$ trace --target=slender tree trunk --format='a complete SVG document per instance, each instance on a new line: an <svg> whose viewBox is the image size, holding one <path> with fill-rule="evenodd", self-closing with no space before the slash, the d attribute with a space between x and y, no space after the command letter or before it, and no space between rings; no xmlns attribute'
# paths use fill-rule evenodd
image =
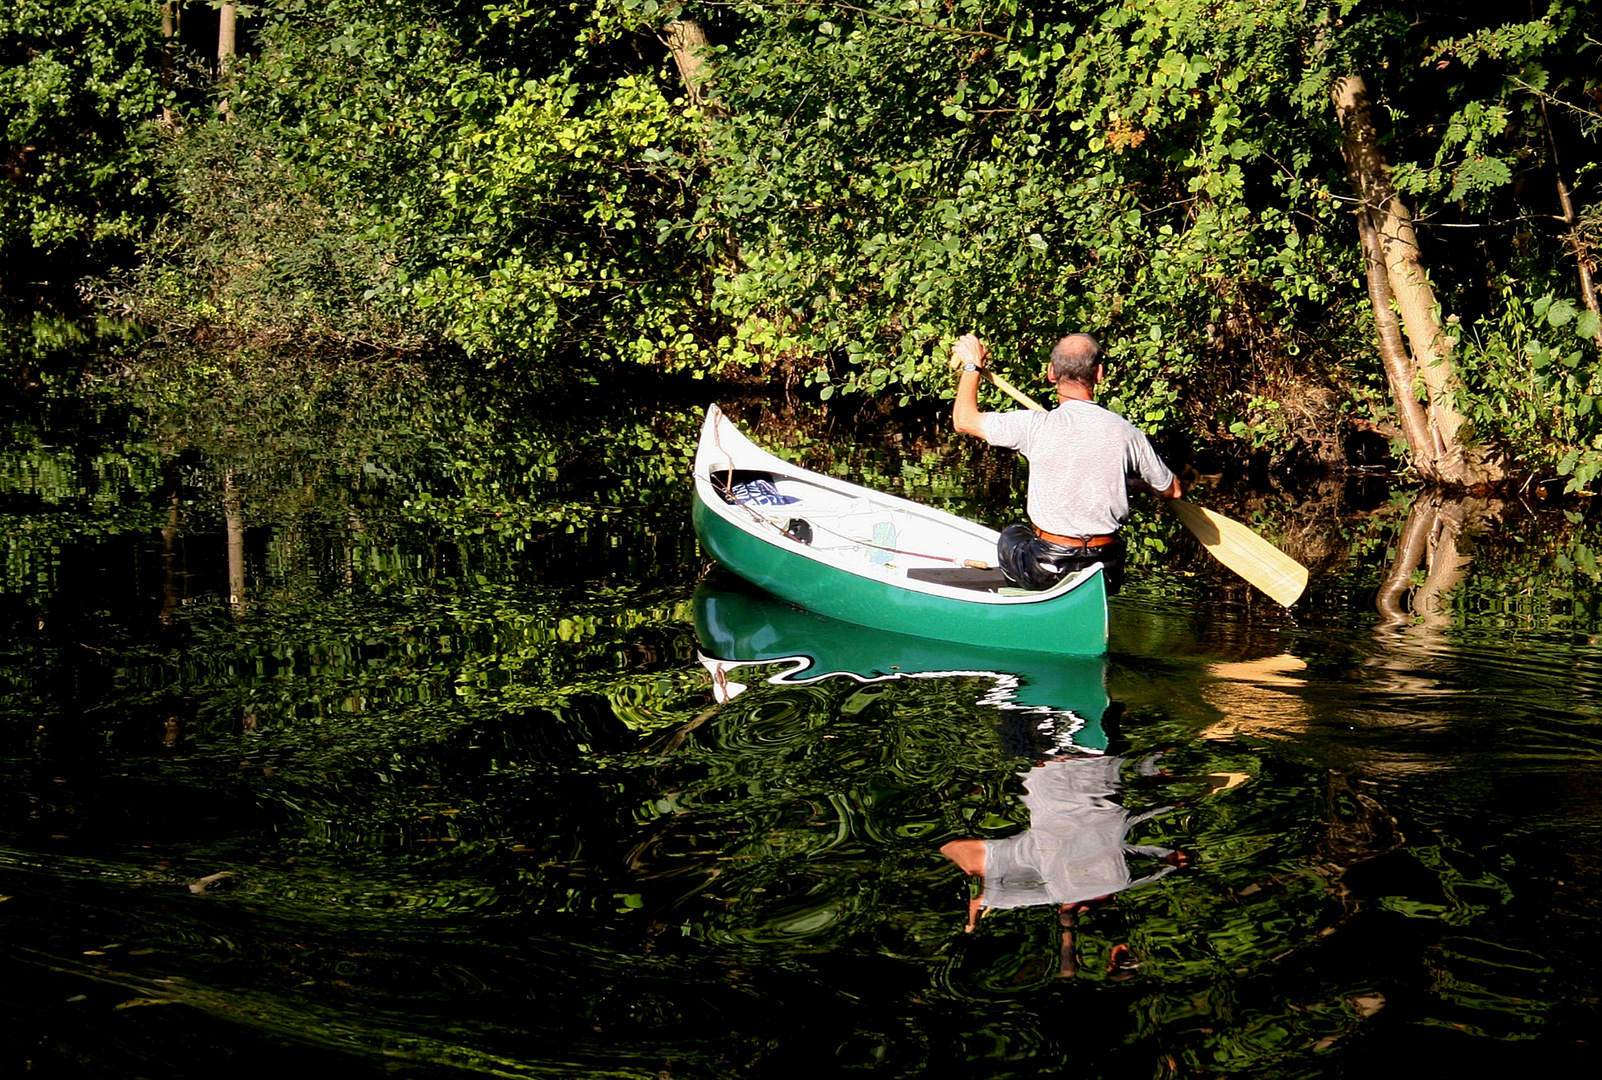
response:
<svg viewBox="0 0 1602 1080"><path fill-rule="evenodd" d="M232 468L225 468L222 472L226 543L228 590L228 603L236 619L241 618L247 613L248 605L245 560L245 533L243 519L242 497Z"/></svg>
<svg viewBox="0 0 1602 1080"><path fill-rule="evenodd" d="M161 86L164 93L171 90L173 71L173 54L180 28L180 6L176 0L165 0L161 6L161 32L163 40L161 59ZM174 121L173 112L164 100L162 107L162 125L171 126Z"/></svg>
<svg viewBox="0 0 1602 1080"><path fill-rule="evenodd" d="M1602 349L1602 312L1591 270L1592 254L1591 247L1580 224L1560 162L1556 140L1545 99L1538 97L1552 162L1561 213L1560 221L1568 228L1569 241L1578 263L1578 275L1582 299L1586 306L1599 319L1599 327L1593 339Z"/></svg>
<svg viewBox="0 0 1602 1080"><path fill-rule="evenodd" d="M1384 265L1386 282L1406 336L1413 374L1422 380L1427 390L1428 446L1412 445L1413 456L1436 462L1434 479L1447 484L1467 486L1501 478L1487 462L1470 460L1459 436L1465 420L1454 401L1458 386L1450 356L1452 342L1437 316L1438 306L1424 266L1410 211L1391 185L1370 117L1366 86L1360 76L1350 75L1337 79L1331 95L1344 133L1343 150L1352 182L1361 199L1375 242L1375 252Z"/></svg>
<svg viewBox="0 0 1602 1080"><path fill-rule="evenodd" d="M1416 372L1402 336L1401 326L1392 307L1392 296L1372 212L1361 207L1357 215L1360 238L1365 259L1368 292L1375 318L1378 347L1414 468L1426 479L1439 480L1439 463L1427 415L1419 402L1415 387Z"/></svg>
<svg viewBox="0 0 1602 1080"><path fill-rule="evenodd" d="M236 53L237 4L225 3L219 9L219 20L217 54L219 78L226 78Z"/></svg>
<svg viewBox="0 0 1602 1080"><path fill-rule="evenodd" d="M219 20L217 54L217 73L219 83L226 87L227 82L236 53L237 4L225 3L219 8ZM233 116L230 103L226 97L218 104L219 113L230 120Z"/></svg>

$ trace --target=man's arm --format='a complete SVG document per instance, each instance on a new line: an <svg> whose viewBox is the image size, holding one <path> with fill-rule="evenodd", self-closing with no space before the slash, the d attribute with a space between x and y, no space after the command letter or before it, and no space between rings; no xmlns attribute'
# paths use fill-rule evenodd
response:
<svg viewBox="0 0 1602 1080"><path fill-rule="evenodd" d="M952 355L953 363L963 365L953 406L952 423L955 431L984 438L984 431L977 399L977 391L987 351L976 335L969 333L959 338L953 347ZM970 365L976 370L967 370Z"/></svg>
<svg viewBox="0 0 1602 1080"><path fill-rule="evenodd" d="M1163 461L1150 451L1150 444L1147 444L1147 452L1155 465L1169 475L1168 487L1155 487L1146 479L1138 474L1125 479L1125 485L1132 492L1142 492L1162 498L1178 498L1185 494L1179 483L1179 473L1176 473ZM1148 474L1153 469L1148 466L1141 470Z"/></svg>
<svg viewBox="0 0 1602 1080"><path fill-rule="evenodd" d="M1182 497L1183 491L1177 474L1173 474L1172 480L1168 487L1163 489L1158 489L1139 477L1129 477L1126 485L1132 490L1145 492L1160 498L1170 500Z"/></svg>
<svg viewBox="0 0 1602 1080"><path fill-rule="evenodd" d="M1134 485L1160 498L1170 500L1181 498L1183 492L1178 475L1174 473L1172 481L1167 488L1159 490L1142 480L1136 479Z"/></svg>
<svg viewBox="0 0 1602 1080"><path fill-rule="evenodd" d="M1136 429L1133 446L1133 456L1126 460L1127 479L1126 484L1130 490L1146 492L1162 499L1171 500L1180 498L1183 492L1179 477L1157 454L1146 435ZM1160 488L1152 481L1166 473L1171 478L1166 486Z"/></svg>

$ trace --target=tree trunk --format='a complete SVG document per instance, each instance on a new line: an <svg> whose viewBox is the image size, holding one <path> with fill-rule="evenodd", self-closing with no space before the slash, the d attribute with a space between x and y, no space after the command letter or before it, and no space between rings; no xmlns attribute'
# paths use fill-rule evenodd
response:
<svg viewBox="0 0 1602 1080"><path fill-rule="evenodd" d="M223 507L225 522L228 604L235 618L241 618L247 613L248 605L242 497L232 468L224 468L222 472L223 494Z"/></svg>
<svg viewBox="0 0 1602 1080"><path fill-rule="evenodd" d="M236 50L237 4L225 3L219 8L219 22L217 55L218 65L217 70L219 83L226 85ZM230 103L225 96L217 108L224 118L231 119L233 115Z"/></svg>
<svg viewBox="0 0 1602 1080"><path fill-rule="evenodd" d="M668 23L665 27L665 41L677 66L690 103L713 116L722 116L725 112L719 99L709 92L710 72L706 60L709 44L704 30L696 20L683 18Z"/></svg>
<svg viewBox="0 0 1602 1080"><path fill-rule="evenodd" d="M226 78L236 51L237 4L225 3L219 8L219 20L217 53L219 78Z"/></svg>
<svg viewBox="0 0 1602 1080"><path fill-rule="evenodd" d="M1410 212L1389 182L1388 169L1381 153L1370 117L1366 86L1360 76L1348 75L1337 79L1331 94L1343 132L1343 151L1350 176L1369 221L1388 286L1410 349L1412 373L1423 381L1427 390L1428 446L1412 445L1413 458L1435 461L1434 481L1465 487L1502 478L1489 462L1471 458L1459 437L1465 421L1454 400L1458 385L1450 355L1452 344L1437 316L1437 303L1423 263ZM1413 379L1408 379L1406 393L1410 396Z"/></svg>
<svg viewBox="0 0 1602 1080"><path fill-rule="evenodd" d="M712 79L708 57L710 46L704 30L696 19L680 18L665 24L663 41L669 49L680 74L688 103L701 111L703 120L700 145L703 156L712 154L712 124L727 118L727 111L722 102L711 89ZM721 230L721 245L727 253L731 266L740 263L739 246L730 226ZM703 290L709 298L714 290L712 267L709 262L703 270ZM710 224L703 224L699 231L699 239L705 241L714 234Z"/></svg>
<svg viewBox="0 0 1602 1080"><path fill-rule="evenodd" d="M1392 307L1392 296L1372 212L1361 207L1357 214L1360 237L1365 260L1368 291L1375 319L1378 347L1414 469L1424 478L1439 482L1439 461L1426 412L1419 402L1415 387L1416 374L1404 341L1400 324Z"/></svg>
<svg viewBox="0 0 1602 1080"><path fill-rule="evenodd" d="M1579 221L1559 159L1556 139L1544 97L1538 97L1552 162L1559 203L1562 214L1560 219L1568 229L1570 245L1574 252L1578 265L1578 275L1582 299L1586 306L1599 319L1599 327L1592 340L1602 349L1602 312L1591 271L1591 247Z"/></svg>
<svg viewBox="0 0 1602 1080"><path fill-rule="evenodd" d="M180 6L176 0L166 0L161 5L161 33L163 38L161 60L161 87L164 93L171 91L173 71L173 54L180 29ZM173 113L167 102L163 100L162 109L162 125L170 127L174 121Z"/></svg>

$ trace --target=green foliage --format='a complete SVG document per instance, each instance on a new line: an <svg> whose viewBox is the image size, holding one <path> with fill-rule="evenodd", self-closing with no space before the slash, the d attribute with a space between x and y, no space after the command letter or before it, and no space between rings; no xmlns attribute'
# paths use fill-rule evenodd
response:
<svg viewBox="0 0 1602 1080"><path fill-rule="evenodd" d="M303 335L406 349L425 339L449 342L490 363L510 357L538 367L560 357L586 372L612 361L696 354L692 293L699 287L675 233L659 234L658 219L688 199L684 148L693 146L692 129L655 80L591 54L584 22L558 13L491 8L482 14L447 17L424 6L337 3L267 21L259 56L240 64L228 92L233 119L198 122L175 139L166 158L183 210L149 245L150 261L121 299L132 311L180 328L205 319L235 332Z"/></svg>
<svg viewBox="0 0 1602 1080"><path fill-rule="evenodd" d="M685 213L689 177L676 149L690 144L694 129L651 79L628 75L591 87L583 101L569 82L526 82L485 127L472 133L468 146L442 178L441 224L452 239L430 271L409 287L419 308L439 310L444 334L473 354L492 358L509 354L536 360L572 352L590 367L624 358L678 368L699 357L696 331L689 323L696 270L662 221Z"/></svg>
<svg viewBox="0 0 1602 1080"><path fill-rule="evenodd" d="M1351 308L1349 247L1320 234L1338 222L1326 180L1309 163L1329 164L1328 151L1286 121L1323 126L1321 100L1287 117L1286 95L1302 94L1300 16L1287 6L1219 11L1210 5L945 5L930 2L841 11L828 5L740 9L750 24L718 55L719 89L731 118L715 130L720 161L700 206L736 232L744 268L719 282L718 304L733 327L729 355L752 363L820 356L808 377L826 388L906 397L950 386L942 344L960 329L978 329L1031 372L1061 332L1083 327L1105 339L1114 381L1105 400L1147 427L1203 426L1194 395L1225 396L1274 379L1242 362L1254 352L1302 348L1297 322ZM1331 365L1354 343L1325 334L1319 345Z"/></svg>
<svg viewBox="0 0 1602 1080"><path fill-rule="evenodd" d="M38 0L14 0L0 8L0 142L0 255L6 292L66 291L87 267L129 257L132 243L143 237L160 205L152 174L151 132L163 105L173 100L161 81L157 4L152 0L112 0L72 4Z"/></svg>
<svg viewBox="0 0 1602 1080"><path fill-rule="evenodd" d="M147 259L129 274L91 286L109 304L177 336L227 336L235 339L311 341L349 347L374 344L391 349L415 348L424 339L415 319L396 302L399 249L393 234L362 228L341 192L323 176L298 174L280 157L281 145L247 115L226 123L206 123L163 137L163 165L170 175L174 209L151 234Z"/></svg>
<svg viewBox="0 0 1602 1080"><path fill-rule="evenodd" d="M1504 304L1500 318L1467 346L1473 361L1465 370L1467 415L1478 432L1495 433L1523 462L1547 463L1566 479L1566 492L1587 489L1602 472L1602 370L1597 366L1596 317L1589 309L1577 310L1572 302L1548 294L1531 300L1510 286L1503 287Z"/></svg>
<svg viewBox="0 0 1602 1080"><path fill-rule="evenodd" d="M76 6L30 0L0 23L10 180L0 248L117 261L116 245L142 239L143 266L102 291L131 312L176 331L302 338L401 351L443 342L476 358L601 382L622 362L709 374L728 366L814 389L904 402L950 391L945 346L962 329L988 337L1006 374L1024 382L1062 331L1085 328L1103 338L1111 377L1102 400L1145 427L1274 454L1299 443L1336 446L1347 414L1385 421L1356 238L1329 91L1334 76L1356 70L1369 79L1394 180L1416 211L1437 294L1466 345L1520 357L1534 339L1513 326L1550 295L1540 320L1573 308L1575 330L1591 325L1576 298L1571 236L1554 227L1553 149L1575 192L1578 238L1596 244L1593 2L1550 5L1510 20L1419 4L1161 1L877 0L863 4L593 0L569 5L285 0L250 9L254 51L159 141L149 124L177 95L159 87L160 30L153 3ZM1564 406L1568 434L1553 438L1485 380L1469 379L1477 435L1555 460L1593 450L1581 396ZM665 41L667 23L693 18L710 36L708 100L693 103ZM152 232L157 154L175 212Z"/></svg>
<svg viewBox="0 0 1602 1080"><path fill-rule="evenodd" d="M1602 115L1594 108L1595 4L1550 4L1521 19L1476 18L1451 38L1420 39L1416 30L1375 14L1356 18L1384 54L1415 59L1374 72L1393 121L1387 134L1396 184L1413 202L1437 292L1463 353L1455 362L1467 388L1461 404L1479 442L1502 446L1532 470L1554 469L1568 480L1569 491L1585 488L1602 472L1595 383L1590 374L1597 364L1596 317L1579 299L1575 244L1595 244L1595 183L1596 140ZM1567 223L1558 188L1560 178L1571 192L1575 220Z"/></svg>

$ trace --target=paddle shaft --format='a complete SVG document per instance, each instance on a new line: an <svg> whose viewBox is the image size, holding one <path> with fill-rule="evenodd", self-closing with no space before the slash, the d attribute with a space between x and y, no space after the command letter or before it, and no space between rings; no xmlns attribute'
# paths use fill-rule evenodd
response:
<svg viewBox="0 0 1602 1080"><path fill-rule="evenodd" d="M982 373L1001 391L1033 411L1048 411L1043 406L1002 377L996 374L988 368L982 368Z"/></svg>

